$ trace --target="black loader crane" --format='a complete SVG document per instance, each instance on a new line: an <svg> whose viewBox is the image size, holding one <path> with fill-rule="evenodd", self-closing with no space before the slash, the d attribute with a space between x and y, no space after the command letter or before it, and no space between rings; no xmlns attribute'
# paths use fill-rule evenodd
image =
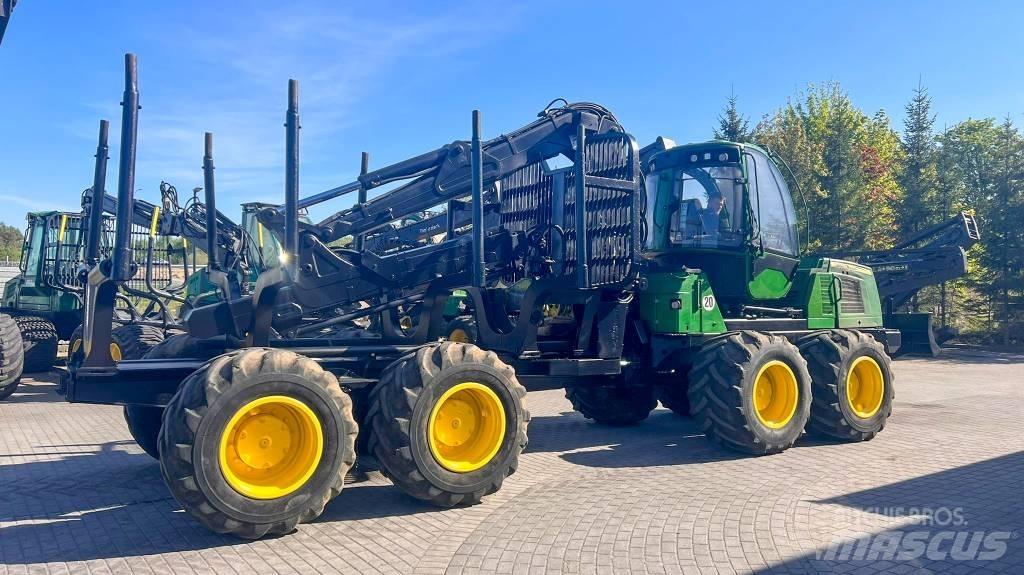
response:
<svg viewBox="0 0 1024 575"><path fill-rule="evenodd" d="M0 0L0 43L2 43L3 38L12 15L13 10L17 4L17 0Z"/></svg>

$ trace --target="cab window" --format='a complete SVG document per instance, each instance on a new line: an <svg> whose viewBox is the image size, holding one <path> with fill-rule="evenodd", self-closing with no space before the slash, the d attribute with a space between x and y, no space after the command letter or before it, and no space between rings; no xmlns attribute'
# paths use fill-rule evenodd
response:
<svg viewBox="0 0 1024 575"><path fill-rule="evenodd" d="M779 170L765 154L755 149L749 148L744 154L746 159L750 191L751 210L754 221L753 237L755 242L760 241L766 250L785 255L796 256L798 251L797 221L788 188Z"/></svg>
<svg viewBox="0 0 1024 575"><path fill-rule="evenodd" d="M733 165L670 169L650 174L646 180L648 201L647 222L647 250L662 251L675 248L696 247L712 248L721 247L740 247L743 243L743 179L740 167Z"/></svg>

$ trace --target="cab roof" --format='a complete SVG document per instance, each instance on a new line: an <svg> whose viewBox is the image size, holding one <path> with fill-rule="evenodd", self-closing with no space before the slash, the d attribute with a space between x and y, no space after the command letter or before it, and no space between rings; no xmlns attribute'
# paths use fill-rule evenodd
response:
<svg viewBox="0 0 1024 575"><path fill-rule="evenodd" d="M741 143L715 139L703 142L685 144L672 147L651 156L648 161L648 172L679 166L690 166L697 167L730 164L738 164L745 150L754 150L768 157L768 152L759 146L749 143Z"/></svg>

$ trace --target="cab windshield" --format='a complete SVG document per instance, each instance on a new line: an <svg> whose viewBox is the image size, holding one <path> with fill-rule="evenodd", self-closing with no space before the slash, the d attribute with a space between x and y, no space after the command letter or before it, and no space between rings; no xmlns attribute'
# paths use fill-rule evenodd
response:
<svg viewBox="0 0 1024 575"><path fill-rule="evenodd" d="M763 151L751 146L743 149L739 160L710 165L672 166L649 174L646 178L647 208L647 232L645 246L647 251L656 252L684 248L741 248L749 244L780 255L796 257L799 247L795 212L787 185L776 165ZM690 162L697 161L699 154L692 154Z"/></svg>
<svg viewBox="0 0 1024 575"><path fill-rule="evenodd" d="M712 166L668 169L650 174L646 177L647 206L647 227L646 250L655 252L681 248L737 248L744 244L743 173L738 165Z"/></svg>

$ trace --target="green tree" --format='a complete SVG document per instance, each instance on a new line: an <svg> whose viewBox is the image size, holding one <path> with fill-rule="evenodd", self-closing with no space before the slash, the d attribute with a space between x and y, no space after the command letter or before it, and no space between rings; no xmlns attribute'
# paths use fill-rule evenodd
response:
<svg viewBox="0 0 1024 575"><path fill-rule="evenodd" d="M901 194L896 177L902 153L887 116L881 111L870 118L857 108L836 82L819 87L812 86L770 117L764 119L755 130L754 140L775 150L792 168L795 181L804 192L810 216L810 248L823 251L884 247L892 244L893 206Z"/></svg>
<svg viewBox="0 0 1024 575"><path fill-rule="evenodd" d="M997 173L994 193L989 199L988 213L991 241L986 243L983 261L992 272L993 280L992 288L998 297L1001 320L1002 341L1004 345L1010 345L1016 320L1015 305L1021 298L1024 281L1024 217L1024 140L1008 116L999 128Z"/></svg>
<svg viewBox="0 0 1024 575"><path fill-rule="evenodd" d="M727 103L722 115L719 116L719 126L714 129L714 138L735 142L750 142L752 135L749 129L749 120L740 114L737 107L737 98L734 93L728 98Z"/></svg>
<svg viewBox="0 0 1024 575"><path fill-rule="evenodd" d="M787 105L772 116L763 118L755 128L753 138L756 143L775 152L787 165L789 169L783 170L794 195L800 221L802 225L802 236L807 242L808 248L813 251L822 248L821 240L812 221L825 194L820 186L820 182L826 171L822 157L822 143L809 139L803 120L795 105Z"/></svg>
<svg viewBox="0 0 1024 575"><path fill-rule="evenodd" d="M19 261L23 243L23 233L17 228L0 222L0 258L4 261L10 261L15 262Z"/></svg>
<svg viewBox="0 0 1024 575"><path fill-rule="evenodd" d="M942 204L938 193L939 183L936 143L933 131L935 117L931 112L931 99L924 87L919 84L912 99L906 106L906 113L902 143L906 158L900 178L900 183L904 192L899 210L898 220L900 235L906 237L931 225L946 217L942 210Z"/></svg>
<svg viewBox="0 0 1024 575"><path fill-rule="evenodd" d="M944 201L952 211L973 208L977 213L982 241L968 252L970 272L967 278L955 283L953 287L958 308L951 314L953 324L960 323L972 331L980 329L989 333L1000 333L1002 342L1008 344L1015 340L1020 341L1018 312L1024 289L1024 209L1024 138L1009 120L999 124L992 118L959 122L939 136L940 178L943 184Z"/></svg>

